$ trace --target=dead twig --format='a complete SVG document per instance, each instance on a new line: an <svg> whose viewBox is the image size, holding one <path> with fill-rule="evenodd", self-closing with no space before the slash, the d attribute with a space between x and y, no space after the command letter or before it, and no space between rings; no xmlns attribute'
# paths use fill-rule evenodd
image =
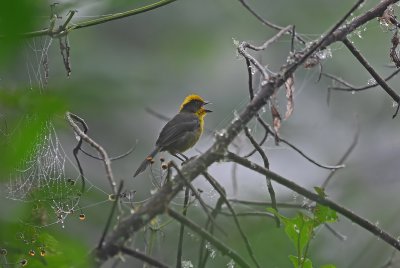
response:
<svg viewBox="0 0 400 268"><path fill-rule="evenodd" d="M82 141L84 141L97 150L103 162L106 172L107 178L110 184L113 194L117 194L116 182L115 182L111 166L111 162L105 149L88 136L86 133L88 129L86 124L83 119L74 114L67 112L66 114L66 118L76 134L80 137L77 147L75 147L74 152L74 156L76 150L76 155L75 157L78 163L78 168L80 169L81 175L84 182L83 171L77 157L77 152L80 148ZM84 131L81 130L75 122L76 121L80 122L84 126Z"/></svg>

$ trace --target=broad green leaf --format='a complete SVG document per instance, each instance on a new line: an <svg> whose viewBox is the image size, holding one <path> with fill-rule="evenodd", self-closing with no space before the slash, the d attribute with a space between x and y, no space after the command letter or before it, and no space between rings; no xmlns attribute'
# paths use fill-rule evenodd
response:
<svg viewBox="0 0 400 268"><path fill-rule="evenodd" d="M13 55L17 52L20 45L25 39L21 34L38 29L38 18L49 12L42 12L48 8L49 8L47 1L16 0L14 1L4 0L0 2L0 66L7 62L7 60L12 59Z"/></svg>
<svg viewBox="0 0 400 268"><path fill-rule="evenodd" d="M320 267L321 268L336 268L336 266L331 264L327 264Z"/></svg>
<svg viewBox="0 0 400 268"><path fill-rule="evenodd" d="M299 213L296 218L282 220L285 225L285 231L286 233L292 241L294 245L298 251L303 252L304 248L309 242L312 237L313 230L314 226L313 225L313 221L307 216L301 213Z"/></svg>
<svg viewBox="0 0 400 268"><path fill-rule="evenodd" d="M285 226L285 232L290 239L293 243L297 251L303 252L304 248L309 242L312 237L314 225L314 221L309 217L302 213L298 213L296 217L292 218L288 218L283 216L274 210L272 209L267 209L281 219Z"/></svg>
<svg viewBox="0 0 400 268"><path fill-rule="evenodd" d="M336 211L333 210L326 206L325 206L318 204L317 205L314 209L315 222L315 227L323 223L336 222L338 218L337 215Z"/></svg>

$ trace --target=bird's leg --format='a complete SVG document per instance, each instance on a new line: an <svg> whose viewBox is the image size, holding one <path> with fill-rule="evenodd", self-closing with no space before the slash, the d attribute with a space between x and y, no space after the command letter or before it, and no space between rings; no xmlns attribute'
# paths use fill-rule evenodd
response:
<svg viewBox="0 0 400 268"><path fill-rule="evenodd" d="M183 159L184 157L185 161L186 161L190 159L185 155L181 153L176 153L179 154Z"/></svg>
<svg viewBox="0 0 400 268"><path fill-rule="evenodd" d="M177 154L172 154L173 156L177 158L183 162L186 161L187 157L183 155L183 158L181 153L175 153Z"/></svg>
<svg viewBox="0 0 400 268"><path fill-rule="evenodd" d="M180 164L183 165L191 159L192 158L189 158L185 155L181 153L178 152L172 155L174 156L183 162Z"/></svg>

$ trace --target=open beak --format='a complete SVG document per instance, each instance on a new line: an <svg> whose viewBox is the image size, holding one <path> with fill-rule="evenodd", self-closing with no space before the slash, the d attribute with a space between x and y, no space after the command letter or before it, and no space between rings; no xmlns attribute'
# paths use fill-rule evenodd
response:
<svg viewBox="0 0 400 268"><path fill-rule="evenodd" d="M211 102L207 101L205 101L203 105L204 106L208 104L213 104ZM208 113L212 112L212 110L204 109L204 111Z"/></svg>

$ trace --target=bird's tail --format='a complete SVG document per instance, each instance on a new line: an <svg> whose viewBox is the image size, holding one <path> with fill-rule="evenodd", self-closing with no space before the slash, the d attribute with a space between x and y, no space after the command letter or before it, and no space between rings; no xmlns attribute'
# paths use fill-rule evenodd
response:
<svg viewBox="0 0 400 268"><path fill-rule="evenodd" d="M155 156L160 150L159 146L158 148L157 146L145 159L141 164L134 174L133 177L135 177L146 170L146 169L151 162L152 160Z"/></svg>

